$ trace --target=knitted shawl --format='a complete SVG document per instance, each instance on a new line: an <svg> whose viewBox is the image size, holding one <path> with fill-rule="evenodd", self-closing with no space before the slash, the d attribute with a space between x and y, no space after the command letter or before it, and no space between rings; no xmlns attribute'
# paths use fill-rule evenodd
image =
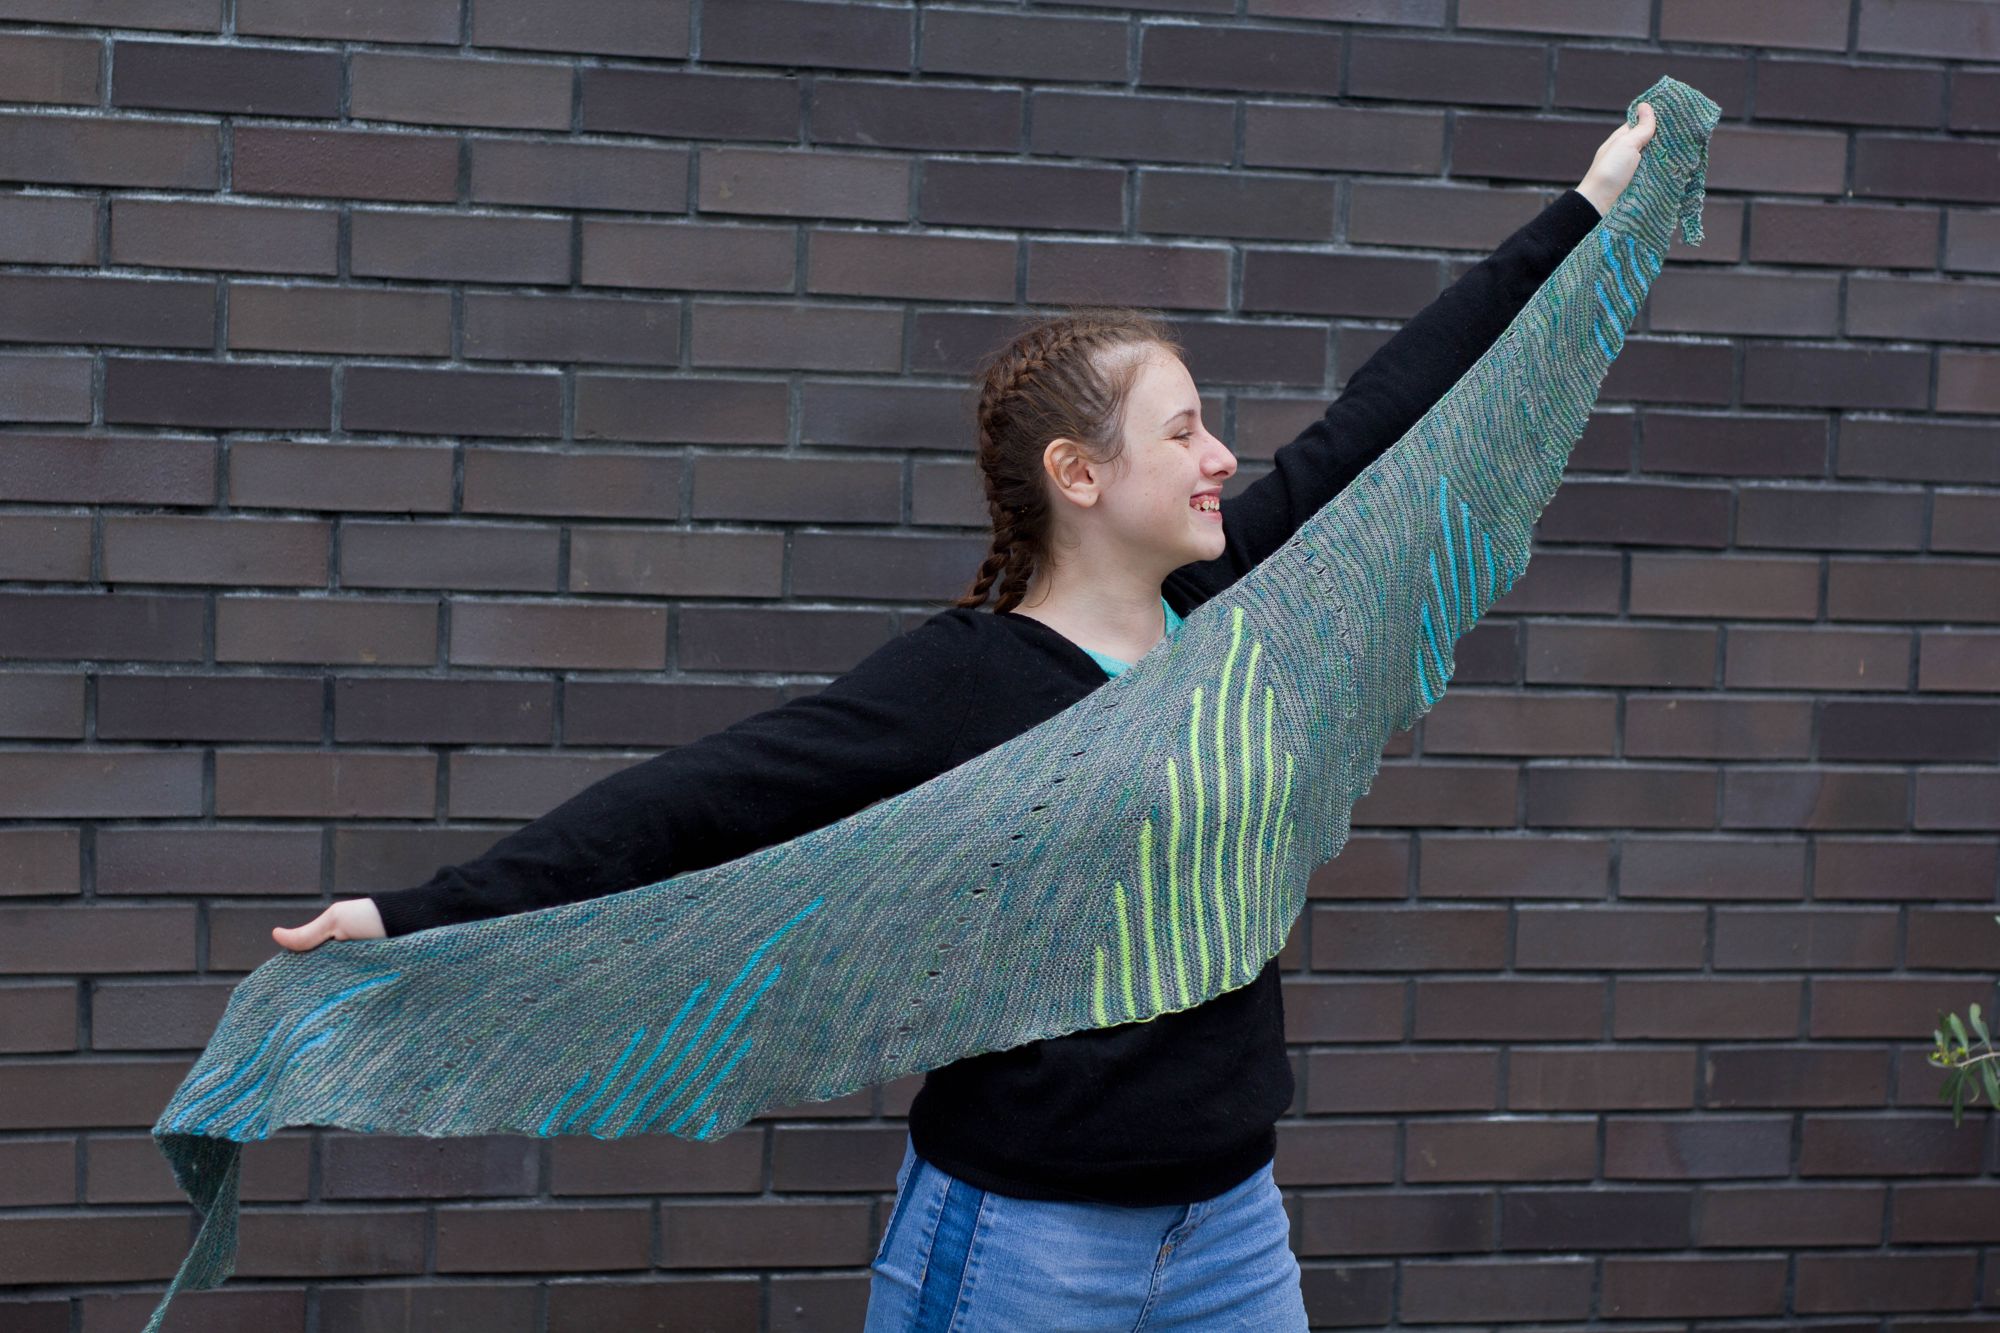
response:
<svg viewBox="0 0 2000 1333"><path fill-rule="evenodd" d="M1339 854L1389 737L1429 711L1453 678L1455 642L1527 567L1531 537L1678 224L1697 244L1707 147L1720 108L1691 87L1664 77L1644 93L1658 121L1631 185L1475 364L1408 432L1249 573L1194 611L1177 633L1063 712L926 782L819 829L726 863L597 899L381 940L337 942L268 960L237 985L216 1031L151 1131L204 1222L148 1330L182 1287L214 1288L234 1270L240 1145L300 1124L409 1135L724 1136L763 1109L824 1099L988 1051L1186 1009L1250 982L1285 942L1314 868Z"/></svg>

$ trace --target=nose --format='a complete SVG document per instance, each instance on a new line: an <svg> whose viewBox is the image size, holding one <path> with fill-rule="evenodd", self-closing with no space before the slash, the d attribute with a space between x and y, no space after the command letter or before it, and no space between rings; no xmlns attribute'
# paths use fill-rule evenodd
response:
<svg viewBox="0 0 2000 1333"><path fill-rule="evenodd" d="M1237 459L1225 443L1204 429L1212 446L1204 460L1204 472L1224 479L1233 474L1237 468Z"/></svg>

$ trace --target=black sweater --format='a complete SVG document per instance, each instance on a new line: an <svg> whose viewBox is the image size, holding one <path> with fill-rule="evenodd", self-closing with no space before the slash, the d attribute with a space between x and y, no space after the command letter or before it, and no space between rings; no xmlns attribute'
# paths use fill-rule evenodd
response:
<svg viewBox="0 0 2000 1333"><path fill-rule="evenodd" d="M926 781L1059 713L1108 680L1105 669L1059 632L1029 617L950 608L885 644L819 693L790 701L604 778L464 864L442 868L422 886L374 895L389 935L547 907L652 884L803 834ZM980 1055L930 1071L910 1110L909 1127L918 1154L975 1186L1018 1197L1152 1205L1203 1200L1238 1184L1273 1156L1276 1121L1294 1098L1275 958L1252 983L1190 1009ZM1570 189L1443 292L1351 375L1342 394L1293 441L1275 452L1273 469L1223 504L1224 555L1172 571L1160 591L1182 616L1260 563L1400 436L1473 364L1600 216L1591 202Z"/></svg>

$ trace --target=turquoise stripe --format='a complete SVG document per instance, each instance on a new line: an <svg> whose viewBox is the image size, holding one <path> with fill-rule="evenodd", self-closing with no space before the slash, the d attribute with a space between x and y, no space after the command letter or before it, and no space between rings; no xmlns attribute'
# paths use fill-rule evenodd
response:
<svg viewBox="0 0 2000 1333"><path fill-rule="evenodd" d="M1601 349L1607 360L1615 360L1617 354L1605 340L1601 328L1594 325L1593 332Z"/></svg>
<svg viewBox="0 0 2000 1333"><path fill-rule="evenodd" d="M783 965L774 965L772 970L751 995L745 1006L714 1041L704 1059L665 1095L653 1115L639 1127L643 1133L668 1109L689 1083L705 1069L755 1007L762 994L777 980Z"/></svg>
<svg viewBox="0 0 2000 1333"><path fill-rule="evenodd" d="M569 1100L588 1084L591 1074L587 1071L582 1074L558 1100L536 1131L537 1136L545 1136L549 1134L552 1122Z"/></svg>
<svg viewBox="0 0 2000 1333"><path fill-rule="evenodd" d="M1435 705L1436 699L1428 687L1427 675L1423 661L1421 648L1413 648L1416 680L1426 710Z"/></svg>
<svg viewBox="0 0 2000 1333"><path fill-rule="evenodd" d="M1487 599L1489 606L1495 598L1495 572L1493 551L1490 536L1482 534L1487 564Z"/></svg>
<svg viewBox="0 0 2000 1333"><path fill-rule="evenodd" d="M706 1084L684 1112L666 1127L669 1133L676 1131L703 1103L719 1083L751 1049L752 1039L746 1039L724 1065ZM709 1123L713 1123L715 1117L711 1115Z"/></svg>
<svg viewBox="0 0 2000 1333"><path fill-rule="evenodd" d="M1472 538L1468 503L1462 500L1459 502L1464 545L1467 554L1468 566L1466 573L1467 585L1467 604L1475 608L1467 618L1469 622L1478 620L1478 596L1475 548Z"/></svg>
<svg viewBox="0 0 2000 1333"><path fill-rule="evenodd" d="M709 984L705 978L691 992L658 1040L652 1053L627 1083L624 1092L594 1120L589 1129L594 1134L625 1102L663 1052L681 1023Z"/></svg>
<svg viewBox="0 0 2000 1333"><path fill-rule="evenodd" d="M1434 551L1429 556L1429 571L1441 621L1448 615L1448 606L1442 588L1439 576Z"/></svg>
<svg viewBox="0 0 2000 1333"><path fill-rule="evenodd" d="M1437 499L1440 522L1447 560L1451 573L1451 587L1452 599L1450 609L1451 623L1455 634L1463 622L1462 608L1458 598L1458 575L1446 500L1446 477L1441 473L1438 479Z"/></svg>
<svg viewBox="0 0 2000 1333"><path fill-rule="evenodd" d="M626 1047L597 1091L571 1114L562 1125L561 1132L567 1132L610 1088L617 1080L625 1065L644 1037L647 1028L641 1026L630 1038Z"/></svg>
<svg viewBox="0 0 2000 1333"><path fill-rule="evenodd" d="M294 1059L330 1039L339 1029L317 1034L286 1054L276 1066L216 1115L221 1118L240 1103L251 1097L263 1087L277 1079ZM212 1130L216 1137L235 1138L235 1131L256 1118L265 1108L252 1105L240 1116L230 1119L225 1119Z"/></svg>
<svg viewBox="0 0 2000 1333"><path fill-rule="evenodd" d="M1599 278L1595 283L1596 294L1610 322L1616 327L1622 323L1623 315L1615 306L1606 292L1602 282Z"/></svg>
<svg viewBox="0 0 2000 1333"><path fill-rule="evenodd" d="M273 1041L277 1039L281 1029L274 1026L266 1035L258 1048L251 1057L240 1065L218 1086L214 1085L192 1098L189 1104L176 1117L170 1128L178 1132L201 1103L208 1101L215 1094L223 1092L248 1075L265 1053Z"/></svg>
<svg viewBox="0 0 2000 1333"><path fill-rule="evenodd" d="M1633 306L1633 313L1637 314L1637 302L1626 288L1613 242L1608 231L1600 231L1602 248L1607 265L1617 288L1627 304Z"/></svg>
<svg viewBox="0 0 2000 1333"><path fill-rule="evenodd" d="M1433 631L1428 603L1422 609L1422 627L1436 658L1438 671L1441 681L1441 688L1448 685L1450 673L1445 664L1444 656L1438 649L1438 642Z"/></svg>
<svg viewBox="0 0 2000 1333"><path fill-rule="evenodd" d="M281 1047L297 1039L308 1026L351 997L373 988L394 981L401 973L388 973L369 978L334 995L311 1011L290 1028L287 1034L282 1040ZM199 1135L221 1112L217 1112L196 1123L191 1132ZM255 1056L251 1061L246 1063L243 1070L246 1074L254 1066ZM230 1104L231 1108L243 1098L239 1097ZM265 1080L260 1079L256 1087L262 1087ZM265 1047L261 1045L257 1054L261 1055ZM227 1089L217 1089L217 1095Z"/></svg>

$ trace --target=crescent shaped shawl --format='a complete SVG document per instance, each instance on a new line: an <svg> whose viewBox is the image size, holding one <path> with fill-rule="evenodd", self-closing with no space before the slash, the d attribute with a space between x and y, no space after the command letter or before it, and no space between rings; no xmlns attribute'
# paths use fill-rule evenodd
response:
<svg viewBox="0 0 2000 1333"><path fill-rule="evenodd" d="M1388 739L1432 708L1452 680L1454 643L1527 567L1531 537L1678 226L1696 244L1714 101L1665 77L1636 99L1652 103L1658 125L1630 186L1476 363L1407 433L1248 574L1193 611L1177 633L1062 713L928 781L817 830L719 865L606 897L383 940L338 942L268 960L237 985L216 1031L152 1129L181 1186L205 1216L194 1246L147 1328L156 1329L176 1291L215 1287L234 1270L240 1145L297 1124L424 1136L660 1133L715 1140L765 1108L823 1099L992 1050L1188 1008L1249 982L1284 944L1314 868L1338 855Z"/></svg>

